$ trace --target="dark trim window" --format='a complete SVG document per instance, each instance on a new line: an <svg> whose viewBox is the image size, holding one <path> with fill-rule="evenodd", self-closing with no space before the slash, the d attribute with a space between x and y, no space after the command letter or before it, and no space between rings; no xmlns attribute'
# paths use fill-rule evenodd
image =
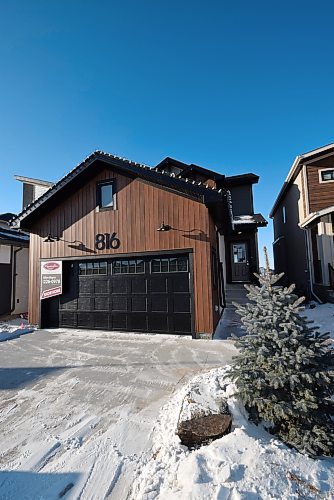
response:
<svg viewBox="0 0 334 500"><path fill-rule="evenodd" d="M160 273L169 272L167 273L176 272L188 272L188 258L184 256L180 256L178 257L162 258L158 258L152 259L151 264L151 273Z"/></svg>
<svg viewBox="0 0 334 500"><path fill-rule="evenodd" d="M327 169L323 170L320 170L320 180L321 182L334 181L334 169Z"/></svg>
<svg viewBox="0 0 334 500"><path fill-rule="evenodd" d="M115 209L115 183L112 179L112 181L99 182L97 185L97 203L100 209Z"/></svg>
<svg viewBox="0 0 334 500"><path fill-rule="evenodd" d="M145 268L144 261L141 259L125 259L121 260L114 260L112 264L112 273L115 274L140 274L145 272Z"/></svg>
<svg viewBox="0 0 334 500"><path fill-rule="evenodd" d="M102 262L98 261L100 262L91 262L79 263L79 275L81 276L94 275L107 275L107 262Z"/></svg>

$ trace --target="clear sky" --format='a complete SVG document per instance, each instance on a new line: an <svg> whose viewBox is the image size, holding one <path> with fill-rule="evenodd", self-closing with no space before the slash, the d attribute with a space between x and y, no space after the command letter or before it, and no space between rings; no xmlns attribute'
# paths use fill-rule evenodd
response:
<svg viewBox="0 0 334 500"><path fill-rule="evenodd" d="M21 210L21 185L12 178L14 174L56 181L94 150L99 149L154 166L166 156L219 171L227 175L253 172L261 176L259 185L255 187L255 209L267 216L295 156L334 141L333 121L334 117L334 32L333 27L334 5L333 1L267 0L90 0L0 0L0 180L0 212ZM260 245L272 245L271 221L268 228L260 230Z"/></svg>

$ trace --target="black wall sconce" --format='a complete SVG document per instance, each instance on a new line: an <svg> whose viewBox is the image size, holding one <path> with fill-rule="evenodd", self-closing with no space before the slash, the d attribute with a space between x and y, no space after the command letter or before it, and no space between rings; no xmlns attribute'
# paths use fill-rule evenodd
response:
<svg viewBox="0 0 334 500"><path fill-rule="evenodd" d="M54 237L49 233L47 237L44 241L44 242L51 243L57 241L59 241L59 237Z"/></svg>
<svg viewBox="0 0 334 500"><path fill-rule="evenodd" d="M165 232L170 230L172 229L170 225L168 225L163 222L162 222L159 227L158 229L157 227L157 231L161 232Z"/></svg>

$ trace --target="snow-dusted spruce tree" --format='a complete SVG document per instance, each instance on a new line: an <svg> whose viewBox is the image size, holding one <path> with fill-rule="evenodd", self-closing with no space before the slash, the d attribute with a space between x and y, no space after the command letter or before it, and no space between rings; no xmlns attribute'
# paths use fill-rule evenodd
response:
<svg viewBox="0 0 334 500"><path fill-rule="evenodd" d="M329 344L329 334L321 334L318 329L310 326L310 322L300 314L304 297L298 298L293 292L295 286L285 287L275 285L284 274L274 274L270 271L267 252L265 247L266 269L264 275L256 275L260 285L245 285L250 302L244 306L235 304L247 334L235 341L240 352L233 361L230 373L236 385L238 395L248 411L251 419L257 423L263 421L270 432L278 437L288 445L311 456L325 455L334 456L334 403L331 398L334 393L334 373L333 369L334 351Z"/></svg>

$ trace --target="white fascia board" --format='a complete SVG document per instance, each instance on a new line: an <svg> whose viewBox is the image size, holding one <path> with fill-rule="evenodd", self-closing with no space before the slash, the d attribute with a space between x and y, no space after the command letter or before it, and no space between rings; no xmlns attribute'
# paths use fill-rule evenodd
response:
<svg viewBox="0 0 334 500"><path fill-rule="evenodd" d="M332 206L325 209L315 212L312 213L301 223L298 225L302 228L305 228L311 223L318 218L329 214L333 212L334 212L334 206Z"/></svg>

